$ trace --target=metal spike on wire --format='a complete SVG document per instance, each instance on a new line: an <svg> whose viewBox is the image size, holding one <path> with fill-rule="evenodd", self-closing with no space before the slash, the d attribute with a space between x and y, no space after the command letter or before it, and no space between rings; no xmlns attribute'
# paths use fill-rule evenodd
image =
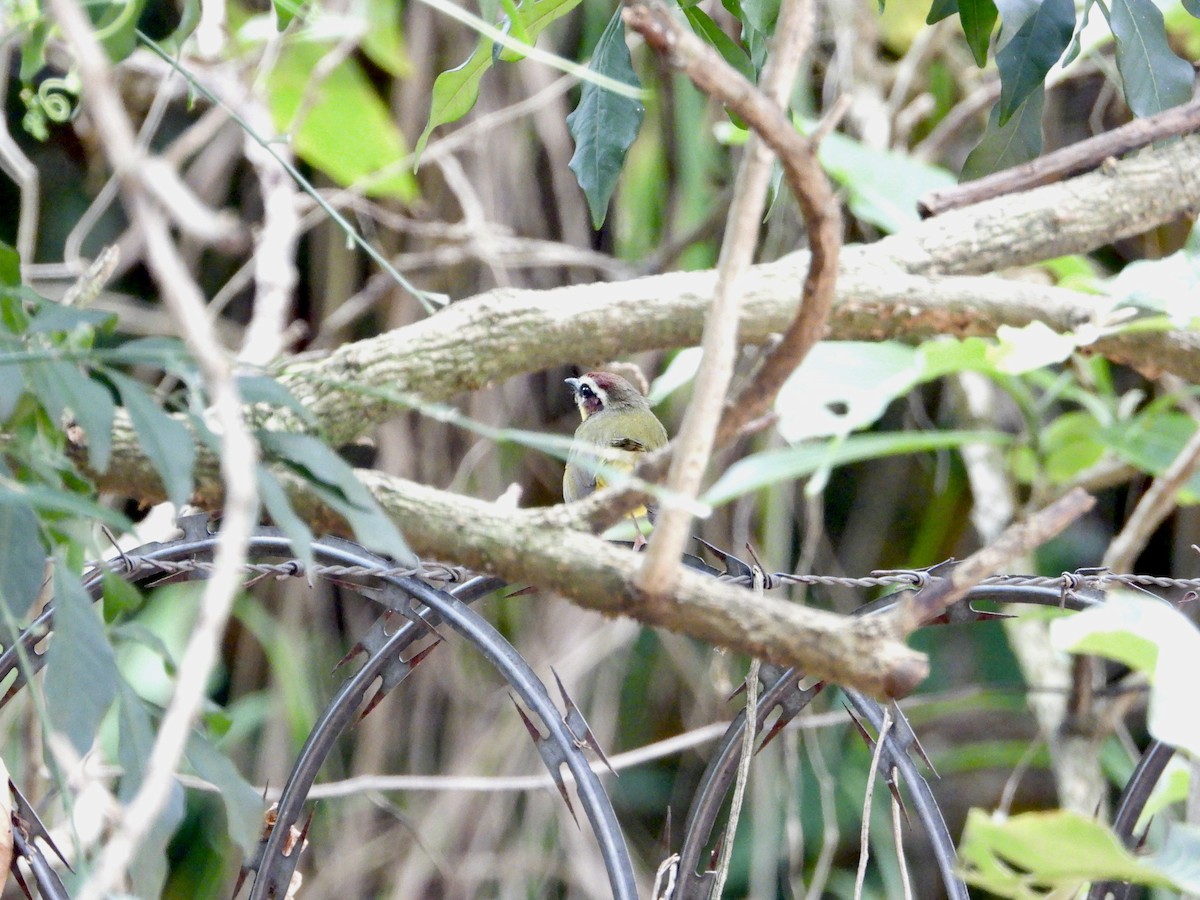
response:
<svg viewBox="0 0 1200 900"><path fill-rule="evenodd" d="M551 776L577 827L580 827L578 818L571 803L561 771L561 766L566 763L566 759L557 745L547 740L510 693L510 698Z"/></svg>

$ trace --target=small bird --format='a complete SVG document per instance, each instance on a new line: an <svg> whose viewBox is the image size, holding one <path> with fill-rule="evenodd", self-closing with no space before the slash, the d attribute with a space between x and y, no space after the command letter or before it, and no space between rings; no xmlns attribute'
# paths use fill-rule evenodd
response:
<svg viewBox="0 0 1200 900"><path fill-rule="evenodd" d="M582 420L575 432L573 445L568 456L563 482L563 497L569 502L583 498L606 485L604 474L596 470L600 467L631 471L644 455L664 447L668 441L666 430L651 409L645 397L624 378L608 372L592 372L579 377L564 380L572 387ZM643 506L632 513L637 525L637 517L648 517L651 513ZM601 448L600 452L590 451L592 447Z"/></svg>

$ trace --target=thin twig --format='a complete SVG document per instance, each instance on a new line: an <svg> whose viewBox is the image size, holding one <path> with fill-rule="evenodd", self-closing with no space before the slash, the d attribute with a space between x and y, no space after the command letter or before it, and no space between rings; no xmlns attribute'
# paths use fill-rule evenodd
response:
<svg viewBox="0 0 1200 900"><path fill-rule="evenodd" d="M923 217L929 217L995 197L1027 190L1063 179L1097 167L1107 159L1118 157L1157 141L1187 133L1200 129L1200 99L1188 104L1172 108L1151 117L1136 120L1112 130L1078 142L1020 165L959 185L931 192L919 201L918 208Z"/></svg>
<svg viewBox="0 0 1200 900"><path fill-rule="evenodd" d="M714 898L721 897L732 859L733 851L751 765L754 754L754 744L757 733L757 715L760 665L758 658L752 660L744 682L746 690L745 725L743 730L741 751L722 850L710 896ZM764 590L764 572L756 565L753 570L753 589L756 596L761 598Z"/></svg>
<svg viewBox="0 0 1200 900"><path fill-rule="evenodd" d="M1010 526L996 539L956 565L948 578L916 593L886 616L893 619L901 634L906 634L938 616L984 579L1012 561L1029 553L1049 540L1094 506L1096 500L1081 489L1075 489L1022 522Z"/></svg>
<svg viewBox="0 0 1200 900"><path fill-rule="evenodd" d="M882 724L876 742L867 778L860 833L860 854L856 877L854 895L855 900L861 900L869 854L870 820L874 785L879 766L882 750L893 721L890 706L885 706Z"/></svg>
<svg viewBox="0 0 1200 900"><path fill-rule="evenodd" d="M780 158L787 173L816 164L812 144L797 133L782 111L812 32L812 8L809 0L789 0L781 9L768 70L764 74L764 87L761 91L725 63L716 51L689 31L664 5L629 4L623 16L671 65L685 73L699 89L741 115L753 131L738 176L718 266L716 287L704 327L702 364L694 385L693 399L681 425L667 479L670 489L686 498L696 497L722 422L722 404L732 376L736 354L741 280L753 259L770 173L769 146ZM685 510L663 503L638 580L639 587L653 598L669 591L692 519ZM796 192L796 179L789 173L788 183ZM809 223L807 202L798 196Z"/></svg>
<svg viewBox="0 0 1200 900"><path fill-rule="evenodd" d="M143 231L149 268L203 372L212 402L215 422L222 434L221 469L225 498L225 512L213 575L206 583L199 616L180 663L177 684L147 761L145 780L125 809L110 839L78 896L87 900L100 900L121 883L140 845L166 803L173 784L173 776L200 707L234 598L239 588L250 535L259 515L255 475L258 451L241 415L241 403L227 358L217 340L205 312L203 296L190 277L172 241L166 218L151 198L145 154L138 148L133 128L112 80L110 66L83 12L75 0L52 0L51 7L62 31L75 53L91 115L105 152L121 178L125 202L132 220Z"/></svg>
<svg viewBox="0 0 1200 900"><path fill-rule="evenodd" d="M912 900L913 895L911 881L909 876L907 860L903 844L903 831L901 817L902 807L897 797L893 795L891 804L892 814L893 837L897 855L897 863L902 884L904 900ZM893 784L898 783L898 769L893 766L890 776Z"/></svg>

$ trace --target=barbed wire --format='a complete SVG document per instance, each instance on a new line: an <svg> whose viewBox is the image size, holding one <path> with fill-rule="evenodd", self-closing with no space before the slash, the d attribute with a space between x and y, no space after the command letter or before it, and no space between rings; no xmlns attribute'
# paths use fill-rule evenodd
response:
<svg viewBox="0 0 1200 900"><path fill-rule="evenodd" d="M332 578L378 577L417 577L439 584L460 584L475 576L475 571L439 562L421 563L415 566L376 567L316 564L308 566L298 558L271 563L247 562L242 569L259 580L265 577L278 579L309 576ZM1098 568L1081 568L1055 576L1012 574L997 574L984 579L980 584L1026 587L1055 587L1064 590L1103 589L1114 586L1167 589L1200 592L1200 578L1182 578L1142 574L1121 574ZM893 586L919 589L944 577L943 572L951 571L954 560L930 568L877 571L865 576L842 576L807 574L770 573L765 576L765 588L774 589L789 584L862 589ZM90 565L93 571L100 568L128 575L150 573L177 574L213 571L216 565L210 560L165 560L126 554ZM752 574L727 572L716 576L721 580L740 585L750 585Z"/></svg>

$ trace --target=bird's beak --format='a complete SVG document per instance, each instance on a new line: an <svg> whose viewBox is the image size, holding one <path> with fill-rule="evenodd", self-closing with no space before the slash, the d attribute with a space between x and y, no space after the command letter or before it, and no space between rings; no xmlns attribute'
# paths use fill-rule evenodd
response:
<svg viewBox="0 0 1200 900"><path fill-rule="evenodd" d="M579 387L580 383L580 379L576 378L568 378L564 380L567 384L571 386L573 392L577 394Z"/></svg>

